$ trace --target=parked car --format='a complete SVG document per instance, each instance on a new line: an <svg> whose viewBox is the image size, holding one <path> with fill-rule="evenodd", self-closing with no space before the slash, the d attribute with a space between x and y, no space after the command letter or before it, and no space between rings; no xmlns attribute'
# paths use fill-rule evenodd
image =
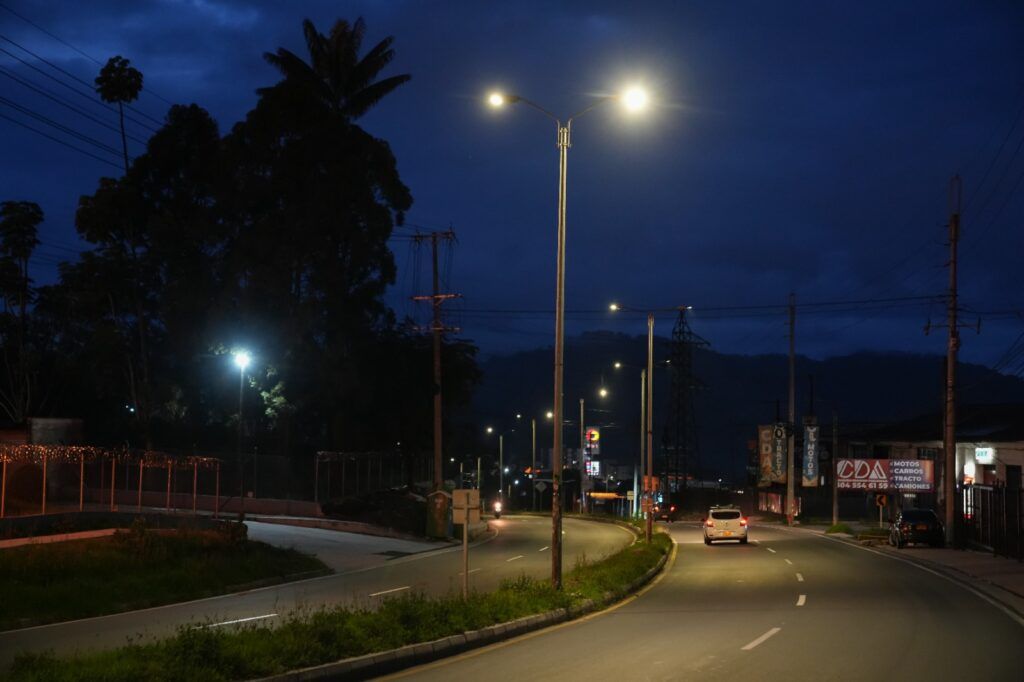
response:
<svg viewBox="0 0 1024 682"><path fill-rule="evenodd" d="M912 543L926 543L934 547L944 547L945 540L944 527L934 511L929 509L904 509L897 516L890 525L889 543L897 548L901 548Z"/></svg>
<svg viewBox="0 0 1024 682"><path fill-rule="evenodd" d="M748 544L748 520L742 514L741 510L736 507L717 507L710 507L708 515L702 522L704 533L704 543L709 545L718 540L737 540L742 544Z"/></svg>

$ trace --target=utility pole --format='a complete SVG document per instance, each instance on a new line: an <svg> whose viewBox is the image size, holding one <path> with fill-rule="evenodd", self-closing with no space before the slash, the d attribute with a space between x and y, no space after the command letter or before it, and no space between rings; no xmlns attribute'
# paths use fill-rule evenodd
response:
<svg viewBox="0 0 1024 682"><path fill-rule="evenodd" d="M788 414L789 430L787 448L786 516L788 526L793 525L795 513L794 457L795 435L795 294L790 292L789 299L789 395Z"/></svg>
<svg viewBox="0 0 1024 682"><path fill-rule="evenodd" d="M646 421L646 404L647 400L646 391L646 382L647 370L645 368L641 370L641 396L640 429L639 472L642 479L645 468ZM635 490L634 495L634 516L638 516L637 510L642 510L641 498L635 484L634 486Z"/></svg>
<svg viewBox="0 0 1024 682"><path fill-rule="evenodd" d="M453 241L455 237L454 230L449 230L441 232L434 231L427 235L417 235L413 238L417 243L429 239L431 246L432 274L432 294L428 296L414 296L413 300L422 301L429 300L432 305L433 369L433 451L434 458L433 475L433 489L430 495L431 502L428 506L427 523L427 533L429 537L441 538L447 536L448 503L443 490L442 421L442 371L441 362L442 336L444 332L454 330L444 327L441 321L441 306L444 301L458 296L454 294L442 294L439 287L438 246L439 240Z"/></svg>
<svg viewBox="0 0 1024 682"><path fill-rule="evenodd" d="M536 462L536 419L531 417L531 471L532 475L531 479L532 499L531 510L536 511L537 506L536 485L537 481Z"/></svg>
<svg viewBox="0 0 1024 682"><path fill-rule="evenodd" d="M956 446L955 376L957 356L960 343L957 317L958 309L957 250L959 235L961 184L959 176L954 176L950 183L950 205L949 238L951 253L949 267L950 272L947 314L948 331L943 449L944 453L943 486L945 502L945 527L947 544L952 546L955 540Z"/></svg>
<svg viewBox="0 0 1024 682"><path fill-rule="evenodd" d="M653 522L654 490L653 479L653 422L652 418L653 406L653 349L654 317L653 312L649 312L647 322L648 330L647 385L646 442L647 472L645 488L647 501L645 536L648 543L652 542Z"/></svg>
<svg viewBox="0 0 1024 682"><path fill-rule="evenodd" d="M584 423L585 417L585 403L584 398L579 399L580 409L580 422L579 426L580 444L579 460L578 467L580 503L580 514L585 513L586 509L585 486L584 487L585 469L586 465L585 461L586 445L585 427Z"/></svg>
<svg viewBox="0 0 1024 682"><path fill-rule="evenodd" d="M832 526L838 524L838 496L837 475L839 451L838 416L837 410L833 409L832 420Z"/></svg>

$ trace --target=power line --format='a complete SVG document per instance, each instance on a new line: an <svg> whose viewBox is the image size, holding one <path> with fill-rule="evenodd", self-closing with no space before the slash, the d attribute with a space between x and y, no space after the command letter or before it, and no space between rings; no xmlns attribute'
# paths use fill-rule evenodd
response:
<svg viewBox="0 0 1024 682"><path fill-rule="evenodd" d="M8 116L0 112L0 117L56 142L87 156L118 169L123 170L121 165L100 157L86 150L84 150L69 143Z"/></svg>
<svg viewBox="0 0 1024 682"><path fill-rule="evenodd" d="M4 9L48 36L98 65L103 66L103 62L83 51L74 45L61 38L28 18L12 9L4 3L0 2L0 8ZM169 105L174 103L166 99L156 92L148 89L144 91Z"/></svg>
<svg viewBox="0 0 1024 682"><path fill-rule="evenodd" d="M115 155L119 154L118 150L98 140L78 131L63 125L29 108L0 96L0 103L14 109L43 123L59 130L80 140Z"/></svg>

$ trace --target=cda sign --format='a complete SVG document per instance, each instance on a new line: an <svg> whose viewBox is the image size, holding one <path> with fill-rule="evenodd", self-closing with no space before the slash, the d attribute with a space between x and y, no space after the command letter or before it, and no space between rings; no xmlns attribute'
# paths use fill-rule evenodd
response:
<svg viewBox="0 0 1024 682"><path fill-rule="evenodd" d="M930 492L934 490L934 462L930 460L847 459L839 459L836 466L837 484L838 489L907 491L920 492Z"/></svg>

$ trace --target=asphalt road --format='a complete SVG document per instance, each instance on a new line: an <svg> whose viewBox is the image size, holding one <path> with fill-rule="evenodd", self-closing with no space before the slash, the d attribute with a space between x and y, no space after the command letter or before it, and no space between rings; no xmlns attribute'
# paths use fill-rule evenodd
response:
<svg viewBox="0 0 1024 682"><path fill-rule="evenodd" d="M17 652L51 649L59 653L124 644L130 636L136 641L171 633L180 626L230 627L239 623L272 622L298 609L315 609L321 606L346 603L372 606L381 599L411 591L438 594L461 590L462 555L460 545L438 549L434 544L329 531L249 522L251 537L317 554L338 573L334 575L185 603L0 633L0 667L6 666ZM550 575L551 519L540 517L505 517L490 524L495 533L470 548L470 588L490 591L503 579L525 574L543 577ZM571 569L578 555L596 559L631 543L633 534L616 525L565 519L563 564Z"/></svg>
<svg viewBox="0 0 1024 682"><path fill-rule="evenodd" d="M678 544L675 561L667 572L647 590L613 610L400 673L385 679L434 680L576 680L599 679L640 680L895 680L906 681L967 680L1021 682L1024 678L1024 621L938 574L860 547L799 531L768 526L751 529L751 544L704 545L699 527L675 525L670 531Z"/></svg>

